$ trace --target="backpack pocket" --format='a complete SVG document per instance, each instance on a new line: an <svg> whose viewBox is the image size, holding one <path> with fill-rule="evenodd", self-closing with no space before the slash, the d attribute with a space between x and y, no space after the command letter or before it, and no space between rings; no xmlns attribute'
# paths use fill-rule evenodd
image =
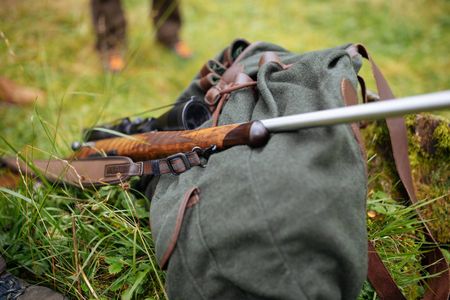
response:
<svg viewBox="0 0 450 300"><path fill-rule="evenodd" d="M176 218L175 226L174 226L172 234L167 242L168 243L166 249L162 255L161 259L159 260L159 264L161 268L165 269L170 258L174 250L179 237L184 218L186 214L186 210L191 207L198 203L200 199L199 194L199 190L197 187L193 187L186 192L179 206L178 212Z"/></svg>

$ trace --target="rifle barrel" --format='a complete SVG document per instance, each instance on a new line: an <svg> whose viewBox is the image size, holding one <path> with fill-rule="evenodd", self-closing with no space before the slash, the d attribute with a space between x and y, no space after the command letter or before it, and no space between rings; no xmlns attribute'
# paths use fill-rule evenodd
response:
<svg viewBox="0 0 450 300"><path fill-rule="evenodd" d="M370 103L312 112L263 120L260 121L270 133L291 131L306 128L356 122L366 120L373 120L394 117L419 112L431 111L441 109L450 108L450 90L439 92L402 98L392 99Z"/></svg>

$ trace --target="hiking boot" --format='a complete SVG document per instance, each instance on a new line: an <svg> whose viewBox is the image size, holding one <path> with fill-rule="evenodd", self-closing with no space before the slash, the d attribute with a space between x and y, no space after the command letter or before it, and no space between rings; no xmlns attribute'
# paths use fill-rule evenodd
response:
<svg viewBox="0 0 450 300"><path fill-rule="evenodd" d="M68 300L63 295L52 290L46 287L38 286L31 285L7 272L0 276L0 300L37 300L41 299L46 300Z"/></svg>
<svg viewBox="0 0 450 300"><path fill-rule="evenodd" d="M45 287L32 285L20 279L5 271L6 267L6 264L3 258L0 255L0 300L38 300L42 299L49 300L68 300L63 295Z"/></svg>
<svg viewBox="0 0 450 300"><path fill-rule="evenodd" d="M189 47L186 42L180 40L179 33L181 27L181 23L179 17L179 12L174 12L173 18L165 20L159 27L157 25L156 36L156 40L163 46L168 49L172 51L181 58L186 59L190 58L192 55L192 51ZM158 24L158 20L155 18L155 24Z"/></svg>
<svg viewBox="0 0 450 300"><path fill-rule="evenodd" d="M172 49L175 53L175 54L181 58L186 59L188 59L192 57L192 51L185 41L178 41L172 48Z"/></svg>
<svg viewBox="0 0 450 300"><path fill-rule="evenodd" d="M0 77L0 101L18 105L27 105L35 103L40 104L44 104L45 102L44 94L41 90L29 87L22 86L4 77Z"/></svg>
<svg viewBox="0 0 450 300"><path fill-rule="evenodd" d="M123 56L120 50L112 49L105 51L101 53L101 57L104 69L109 72L113 73L117 73L123 70L125 63Z"/></svg>

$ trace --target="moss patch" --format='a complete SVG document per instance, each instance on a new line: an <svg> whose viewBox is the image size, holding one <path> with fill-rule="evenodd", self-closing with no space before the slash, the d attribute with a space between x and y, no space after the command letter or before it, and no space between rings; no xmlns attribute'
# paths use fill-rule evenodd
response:
<svg viewBox="0 0 450 300"><path fill-rule="evenodd" d="M450 204L449 192L450 188L450 128L448 119L427 114L423 114L412 117L408 117L406 121L408 131L409 153L413 179L416 187L417 197L420 201L437 199L421 209L423 216L427 221L427 225L439 242L444 244L450 242L449 222ZM399 178L395 170L387 128L384 122L377 122L367 127L364 132L369 160L369 173L370 183L369 190L382 190L388 192L392 198L401 201L405 201L403 188L399 182Z"/></svg>

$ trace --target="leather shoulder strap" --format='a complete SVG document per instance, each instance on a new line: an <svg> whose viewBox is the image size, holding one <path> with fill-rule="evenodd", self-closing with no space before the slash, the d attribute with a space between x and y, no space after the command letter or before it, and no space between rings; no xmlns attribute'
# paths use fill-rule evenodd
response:
<svg viewBox="0 0 450 300"><path fill-rule="evenodd" d="M368 279L376 291L378 295L381 299L391 299L406 300L406 299L393 279L375 249L374 245L369 240L368 247L368 260L369 266Z"/></svg>
<svg viewBox="0 0 450 300"><path fill-rule="evenodd" d="M435 245L434 250L425 249L426 252L423 263L432 276L427 282L427 288L424 298L426 300L437 299L449 299L450 293L450 274L448 265L434 237L424 221L425 235L430 242ZM416 203L417 199L412 178L410 164L408 154L408 147L407 132L405 122L402 117L386 119L387 126L389 131L391 146L396 167L398 174L411 202ZM394 290L399 288L393 286L395 283L387 272L382 271L380 267L381 260L377 254L372 251L369 255L369 279L379 295L384 299L398 299L398 293ZM395 98L385 78L376 64L363 45L358 44L352 46L349 50L350 55L358 53L370 62L373 74L381 101ZM418 217L424 222L421 212L417 210ZM373 245L369 243L369 249L374 249Z"/></svg>

